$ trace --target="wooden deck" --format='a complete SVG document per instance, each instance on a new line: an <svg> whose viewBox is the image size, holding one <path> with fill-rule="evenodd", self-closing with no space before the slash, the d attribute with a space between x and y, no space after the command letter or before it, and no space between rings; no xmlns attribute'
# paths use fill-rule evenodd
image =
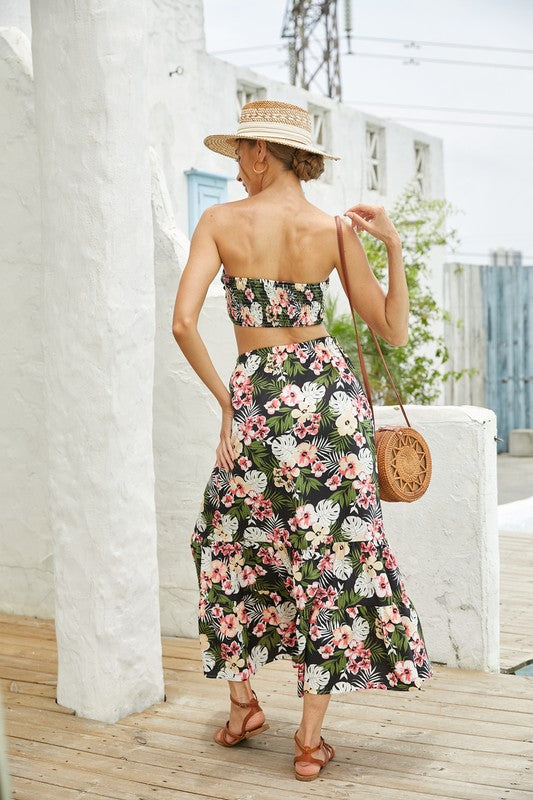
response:
<svg viewBox="0 0 533 800"><path fill-rule="evenodd" d="M234 748L222 749L211 740L212 731L228 719L227 685L202 676L197 641L163 637L166 701L109 725L75 716L71 710L56 704L56 648L53 622L0 614L0 680L8 739L8 754L14 800L201 800L208 797L229 800L271 800L275 797L388 800L533 800L533 677L452 669L434 663L435 676L421 690L403 693L375 690L332 697L323 734L338 748L335 758L316 782L298 783L292 773L293 733L298 724L301 701L296 697L294 671L287 661L267 665L253 681L271 727L267 732ZM532 658L531 621L533 564L529 534L528 548L524 548L526 534L500 534L502 571L502 663L506 669Z"/></svg>

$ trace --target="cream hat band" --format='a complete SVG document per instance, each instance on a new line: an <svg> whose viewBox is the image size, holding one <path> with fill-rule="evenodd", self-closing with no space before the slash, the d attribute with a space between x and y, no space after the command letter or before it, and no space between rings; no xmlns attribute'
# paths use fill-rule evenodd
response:
<svg viewBox="0 0 533 800"><path fill-rule="evenodd" d="M254 139L262 139L287 145L308 152L321 155L325 158L339 160L339 157L327 153L317 147L312 143L311 126L311 117L308 111L298 106L278 101L258 100L244 105L241 110L239 124L235 134L218 134L206 136L204 143L209 149L232 158L236 159L235 146L237 140L245 138Z"/></svg>

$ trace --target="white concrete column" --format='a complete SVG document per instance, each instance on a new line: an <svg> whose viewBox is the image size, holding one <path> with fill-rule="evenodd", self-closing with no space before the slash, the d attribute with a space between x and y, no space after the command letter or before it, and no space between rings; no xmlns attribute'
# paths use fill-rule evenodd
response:
<svg viewBox="0 0 533 800"><path fill-rule="evenodd" d="M79 715L111 722L163 699L152 443L152 395L154 360L154 285L146 90L147 59L146 4L128 0L49 0L32 2L33 53L41 180L45 329L45 393L50 455L51 514L54 533L55 617L58 646L58 703L75 709Z"/></svg>
<svg viewBox="0 0 533 800"><path fill-rule="evenodd" d="M420 615L430 658L451 667L499 672L500 658L499 590L500 582L499 543L497 520L497 479L496 416L492 410L476 406L424 406L407 404L405 408L411 425L423 434L431 450L433 469L430 485L423 497L412 503L383 503L385 533L396 555L409 595ZM377 425L406 424L399 406L375 407Z"/></svg>

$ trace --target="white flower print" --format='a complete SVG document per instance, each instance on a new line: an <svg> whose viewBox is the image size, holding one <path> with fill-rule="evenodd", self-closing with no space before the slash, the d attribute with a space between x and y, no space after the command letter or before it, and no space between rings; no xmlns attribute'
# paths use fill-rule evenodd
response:
<svg viewBox="0 0 533 800"><path fill-rule="evenodd" d="M328 527L336 521L340 514L340 504L328 498L318 501L315 508L316 514L316 519Z"/></svg>

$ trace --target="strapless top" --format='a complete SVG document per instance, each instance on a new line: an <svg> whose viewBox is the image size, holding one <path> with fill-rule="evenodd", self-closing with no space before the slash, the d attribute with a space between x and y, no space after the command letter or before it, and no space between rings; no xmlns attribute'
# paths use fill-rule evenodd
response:
<svg viewBox="0 0 533 800"><path fill-rule="evenodd" d="M262 278L241 277L227 274L224 270L220 278L225 290L227 309L230 318L236 325L252 327L296 327L320 324L323 320L325 295L329 285L329 277L318 283L301 283Z"/></svg>

